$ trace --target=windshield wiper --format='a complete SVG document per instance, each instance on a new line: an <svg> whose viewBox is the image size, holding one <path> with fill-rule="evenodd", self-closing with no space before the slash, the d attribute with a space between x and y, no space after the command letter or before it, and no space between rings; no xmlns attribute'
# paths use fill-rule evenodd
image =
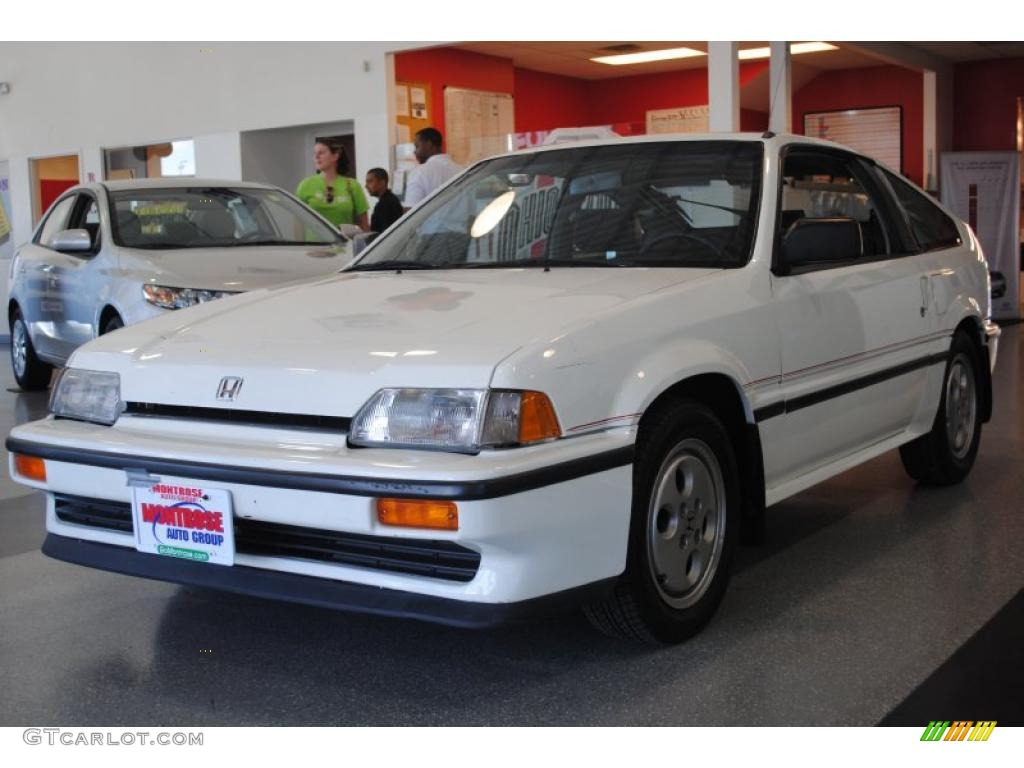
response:
<svg viewBox="0 0 1024 768"><path fill-rule="evenodd" d="M415 270L429 270L442 268L449 265L446 263L434 264L426 262L411 260L394 260L388 261L369 263L360 263L348 268L343 271L347 272L360 271L392 271Z"/></svg>

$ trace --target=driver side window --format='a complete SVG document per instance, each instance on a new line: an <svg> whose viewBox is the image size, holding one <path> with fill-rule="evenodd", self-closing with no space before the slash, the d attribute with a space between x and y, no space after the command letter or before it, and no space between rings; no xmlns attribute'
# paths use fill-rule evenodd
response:
<svg viewBox="0 0 1024 768"><path fill-rule="evenodd" d="M62 199L53 207L41 228L35 241L38 245L48 248L54 236L67 228L65 224L68 220L73 205L77 196L72 194Z"/></svg>
<svg viewBox="0 0 1024 768"><path fill-rule="evenodd" d="M874 190L862 182L863 172L852 157L806 149L798 149L786 153L783 164L780 209L778 220L778 240L782 245L783 258L788 268L822 268L845 265L852 261L890 256L894 253L894 238Z"/></svg>
<svg viewBox="0 0 1024 768"><path fill-rule="evenodd" d="M91 250L94 254L99 251L101 242L99 208L96 199L87 194L81 194L68 222L66 229L84 229L90 234Z"/></svg>

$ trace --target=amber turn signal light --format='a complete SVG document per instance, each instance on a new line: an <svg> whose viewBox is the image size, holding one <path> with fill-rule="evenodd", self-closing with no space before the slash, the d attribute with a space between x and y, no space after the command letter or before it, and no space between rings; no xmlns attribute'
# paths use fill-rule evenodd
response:
<svg viewBox="0 0 1024 768"><path fill-rule="evenodd" d="M390 499L377 499L378 522L385 525L405 527L450 530L459 530L457 503L449 501Z"/></svg>
<svg viewBox="0 0 1024 768"><path fill-rule="evenodd" d="M544 393L533 391L522 392L520 411L519 436L519 443L525 444L558 437L562 434L552 403Z"/></svg>
<svg viewBox="0 0 1024 768"><path fill-rule="evenodd" d="M27 479L39 482L46 482L47 478L45 461L41 458L15 454L14 460L16 472L21 476Z"/></svg>

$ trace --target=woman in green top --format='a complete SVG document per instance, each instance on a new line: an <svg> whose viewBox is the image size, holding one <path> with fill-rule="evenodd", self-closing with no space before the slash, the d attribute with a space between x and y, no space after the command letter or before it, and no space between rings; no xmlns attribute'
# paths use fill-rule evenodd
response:
<svg viewBox="0 0 1024 768"><path fill-rule="evenodd" d="M364 193L359 183L345 175L348 170L348 159L343 145L317 141L314 148L314 163L318 173L302 180L296 191L296 196L336 226L344 224L357 224L363 231L368 231L369 225L367 213L369 207Z"/></svg>

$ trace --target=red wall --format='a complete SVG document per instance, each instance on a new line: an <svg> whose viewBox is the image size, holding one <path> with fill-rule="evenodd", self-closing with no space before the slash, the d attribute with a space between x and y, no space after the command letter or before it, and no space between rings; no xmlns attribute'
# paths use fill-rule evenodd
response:
<svg viewBox="0 0 1024 768"><path fill-rule="evenodd" d="M580 79L519 68L514 69L515 84L515 128L517 132L545 131L558 127L590 125L588 116L590 97L586 81Z"/></svg>
<svg viewBox="0 0 1024 768"><path fill-rule="evenodd" d="M923 78L922 73L894 66L882 66L843 70L825 71L796 92L793 97L793 131L803 133L803 118L805 113L843 109L894 106L902 106L902 172L917 183L922 183L923 167Z"/></svg>
<svg viewBox="0 0 1024 768"><path fill-rule="evenodd" d="M39 181L40 197L40 211L45 212L54 201L66 190L79 183L77 180L63 180L41 179Z"/></svg>
<svg viewBox="0 0 1024 768"><path fill-rule="evenodd" d="M1017 98L1024 98L1024 58L1014 58L956 64L954 71L954 110L953 147L955 151L1012 151L1016 149Z"/></svg>
<svg viewBox="0 0 1024 768"><path fill-rule="evenodd" d="M429 82L431 86L432 111L430 117L432 125L444 134L444 86L513 94L515 90L515 81L512 60L450 48L436 48L395 54L395 80L402 82Z"/></svg>

